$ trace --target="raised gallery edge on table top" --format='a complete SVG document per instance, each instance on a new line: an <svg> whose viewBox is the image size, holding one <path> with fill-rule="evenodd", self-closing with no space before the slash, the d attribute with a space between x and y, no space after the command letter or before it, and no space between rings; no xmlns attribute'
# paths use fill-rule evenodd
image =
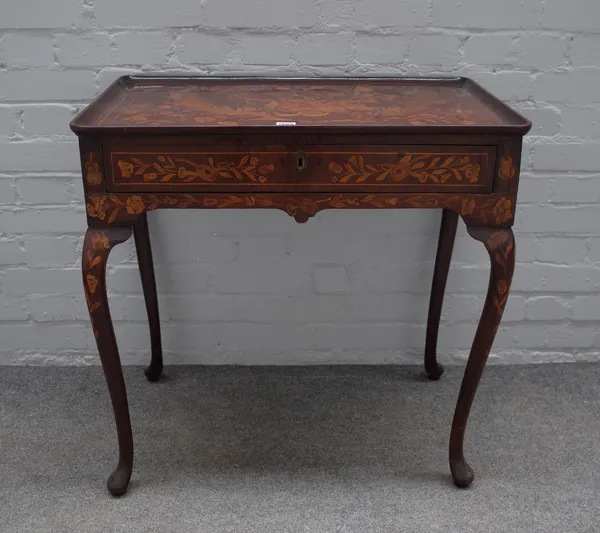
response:
<svg viewBox="0 0 600 533"><path fill-rule="evenodd" d="M322 131L375 131L383 133L465 133L524 134L530 129L531 123L468 78L393 78L389 77L363 78L288 78L169 76L122 76L71 122L72 130L79 134L91 133L156 134L207 133L232 133L240 130L270 133L285 128L292 128L299 133L310 133Z"/></svg>

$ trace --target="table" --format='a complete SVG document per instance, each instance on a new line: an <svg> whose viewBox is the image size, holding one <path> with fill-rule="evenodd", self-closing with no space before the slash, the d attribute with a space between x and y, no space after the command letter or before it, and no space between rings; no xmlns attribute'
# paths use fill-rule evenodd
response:
<svg viewBox="0 0 600 533"><path fill-rule="evenodd" d="M469 234L484 245L490 256L491 272L487 295L460 389L450 435L449 459L452 478L458 487L470 486L474 475L463 454L463 439L472 402L506 304L515 265L515 245L511 228L515 213L523 135L529 131L531 123L467 78L343 78L284 79L128 76L120 78L70 123L79 140L88 225L83 247L82 272L87 304L116 419L120 460L106 483L113 496L126 493L133 466L133 441L125 384L108 305L105 275L108 255L115 246L134 236L150 328L151 360L144 373L151 382L159 379L163 366L157 295L146 213L161 208L240 209L279 209L303 223L322 209L442 209L442 218L428 315L424 361L428 378L438 379L444 371L435 356L444 293L459 215L464 221Z"/></svg>

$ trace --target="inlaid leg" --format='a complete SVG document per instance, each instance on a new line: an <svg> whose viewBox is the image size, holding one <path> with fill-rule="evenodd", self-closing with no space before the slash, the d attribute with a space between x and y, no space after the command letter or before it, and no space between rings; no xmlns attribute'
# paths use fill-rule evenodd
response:
<svg viewBox="0 0 600 533"><path fill-rule="evenodd" d="M149 234L146 213L142 213L136 221L133 228L138 261L150 330L151 346L151 360L144 373L149 381L154 382L160 378L163 368L163 364L161 336L157 294L150 239Z"/></svg>
<svg viewBox="0 0 600 533"><path fill-rule="evenodd" d="M438 363L436 354L437 348L438 333L446 284L454 245L458 219L458 214L452 210L443 209L442 218L434 271L428 314L424 361L426 374L430 379L435 380L439 379L443 373L444 369L442 365Z"/></svg>
<svg viewBox="0 0 600 533"><path fill-rule="evenodd" d="M450 467L455 484L459 487L467 487L472 483L474 476L472 469L465 460L463 452L464 435L472 403L492 345L505 308L514 271L515 257L515 247L513 233L510 228L467 227L468 231L471 236L485 245L491 260L491 270L488 291L465 371L457 403L451 430L449 453Z"/></svg>
<svg viewBox="0 0 600 533"><path fill-rule="evenodd" d="M127 240L131 235L132 231L131 227L109 227L101 229L87 228L83 249L82 269L84 288L92 325L113 408L117 429L119 449L119 458L118 465L108 479L107 486L112 495L119 496L125 494L132 473L133 457L133 440L126 391L118 349L108 304L106 285L106 267L109 254L114 246Z"/></svg>

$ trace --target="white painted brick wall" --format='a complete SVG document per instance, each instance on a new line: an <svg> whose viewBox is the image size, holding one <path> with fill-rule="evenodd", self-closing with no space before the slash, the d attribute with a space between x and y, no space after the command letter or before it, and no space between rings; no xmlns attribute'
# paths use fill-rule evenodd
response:
<svg viewBox="0 0 600 533"><path fill-rule="evenodd" d="M221 64L226 62L231 48L229 35L217 35L193 32L184 32L176 39L176 59L179 63L184 65L205 64ZM252 54L255 50L251 43L246 42L243 53ZM273 50L273 54L279 54L280 51ZM248 42L253 36L246 36ZM271 41L271 47L278 43ZM257 37L266 38L261 35Z"/></svg>
<svg viewBox="0 0 600 533"><path fill-rule="evenodd" d="M121 65L155 65L159 66L165 64L174 39L173 35L165 32L127 32L117 33L114 37L115 50L113 56L113 61Z"/></svg>
<svg viewBox="0 0 600 533"><path fill-rule="evenodd" d="M0 61L5 65L9 67L13 66L18 67L50 67L54 64L53 39L50 35L37 35L27 32L22 33L7 33L0 41Z"/></svg>
<svg viewBox="0 0 600 533"><path fill-rule="evenodd" d="M5 0L0 22L0 363L83 364L99 362L81 288L79 261L85 225L77 143L67 126L74 113L120 75L137 72L185 72L206 74L385 75L457 74L470 76L532 118L535 127L525 141L519 207L516 223L517 265L513 293L492 354L493 362L600 360L600 3L596 0L298 0L173 0L164 3L153 0ZM440 213L412 211L384 212L323 212L303 226L276 211L160 212L150 214L167 362L214 363L420 362L422 356L428 300ZM488 280L488 259L482 246L468 237L461 225L449 281L440 339L440 356L447 362L467 356ZM134 247L130 241L114 250L109 267L110 304L124 361L137 364L148 360L149 340Z"/></svg>
<svg viewBox="0 0 600 533"><path fill-rule="evenodd" d="M57 58L57 62L61 65L67 67L95 67L112 65L111 52L111 45L109 35L104 33L93 33L86 35L77 35L65 34L56 36Z"/></svg>

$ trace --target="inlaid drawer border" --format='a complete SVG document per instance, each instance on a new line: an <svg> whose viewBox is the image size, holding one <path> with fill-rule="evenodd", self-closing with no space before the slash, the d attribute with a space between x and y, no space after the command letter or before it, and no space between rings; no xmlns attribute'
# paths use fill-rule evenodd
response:
<svg viewBox="0 0 600 533"><path fill-rule="evenodd" d="M315 157L331 159L321 163L320 172L325 173L322 180L308 180L311 186L322 188L328 186L351 188L363 186L392 187L425 187L429 186L448 187L491 188L493 177L493 146L487 151L421 151L409 152L405 150L351 151L340 150L332 151L312 150L308 147L300 152L307 156L309 163ZM210 186L227 188L233 186L248 185L255 189L264 186L288 186L294 184L292 165L288 168L276 168L272 158L265 160L263 156L293 156L293 152L285 151L165 151L161 152L136 150L127 152L119 151L110 152L110 182L116 189L129 189L138 186L142 189L159 188L177 188ZM399 156L395 163L371 162L364 157L371 156ZM204 156L206 162L193 161L193 156ZM481 160L484 161L485 175L482 171Z"/></svg>
<svg viewBox="0 0 600 533"><path fill-rule="evenodd" d="M142 176L145 182L155 185L178 186L186 186L198 178L205 184L214 183L217 177L228 179L241 179L246 178L255 183L267 183L267 175L274 171L274 165L270 164L261 165L260 156L265 154L274 155L288 155L285 151L261 152L254 153L247 151L200 152L186 151L152 152L137 151L133 152L110 152L111 171L118 167L121 175L121 179L127 179L134 175ZM189 156L200 155L207 156L208 165L195 163L187 158L173 159L174 155L184 155ZM215 158L221 155L228 156L233 155L238 157L239 161L222 162L222 165L215 164ZM139 155L147 156L151 155L156 156L156 160L149 164L145 163L138 158ZM113 174L113 183L121 185L127 182L121 181L117 182ZM115 166L115 156L122 156ZM218 186L232 184L225 182L218 182ZM178 178L182 181L171 181ZM137 181L132 184L141 184Z"/></svg>
<svg viewBox="0 0 600 533"><path fill-rule="evenodd" d="M396 164L377 164L373 165L366 163L364 159L364 155L391 155L399 153L395 151L362 152L358 155L354 152L337 151L333 152L313 152L307 151L306 154L335 155L349 155L346 162L342 165L333 161L329 163L328 168L332 175L330 180L334 183L341 183L348 185L372 184L368 179L373 178L377 184L388 176L392 178L393 183L387 185L420 186L432 182L441 186L445 183L444 176L451 172L460 181L464 180L470 182L465 184L452 183L453 187L467 186L471 187L478 185L484 187L488 183L479 183L480 165L471 161L471 156L483 156L488 164L490 156L489 152L405 152ZM417 178L419 183L401 183L408 175Z"/></svg>

